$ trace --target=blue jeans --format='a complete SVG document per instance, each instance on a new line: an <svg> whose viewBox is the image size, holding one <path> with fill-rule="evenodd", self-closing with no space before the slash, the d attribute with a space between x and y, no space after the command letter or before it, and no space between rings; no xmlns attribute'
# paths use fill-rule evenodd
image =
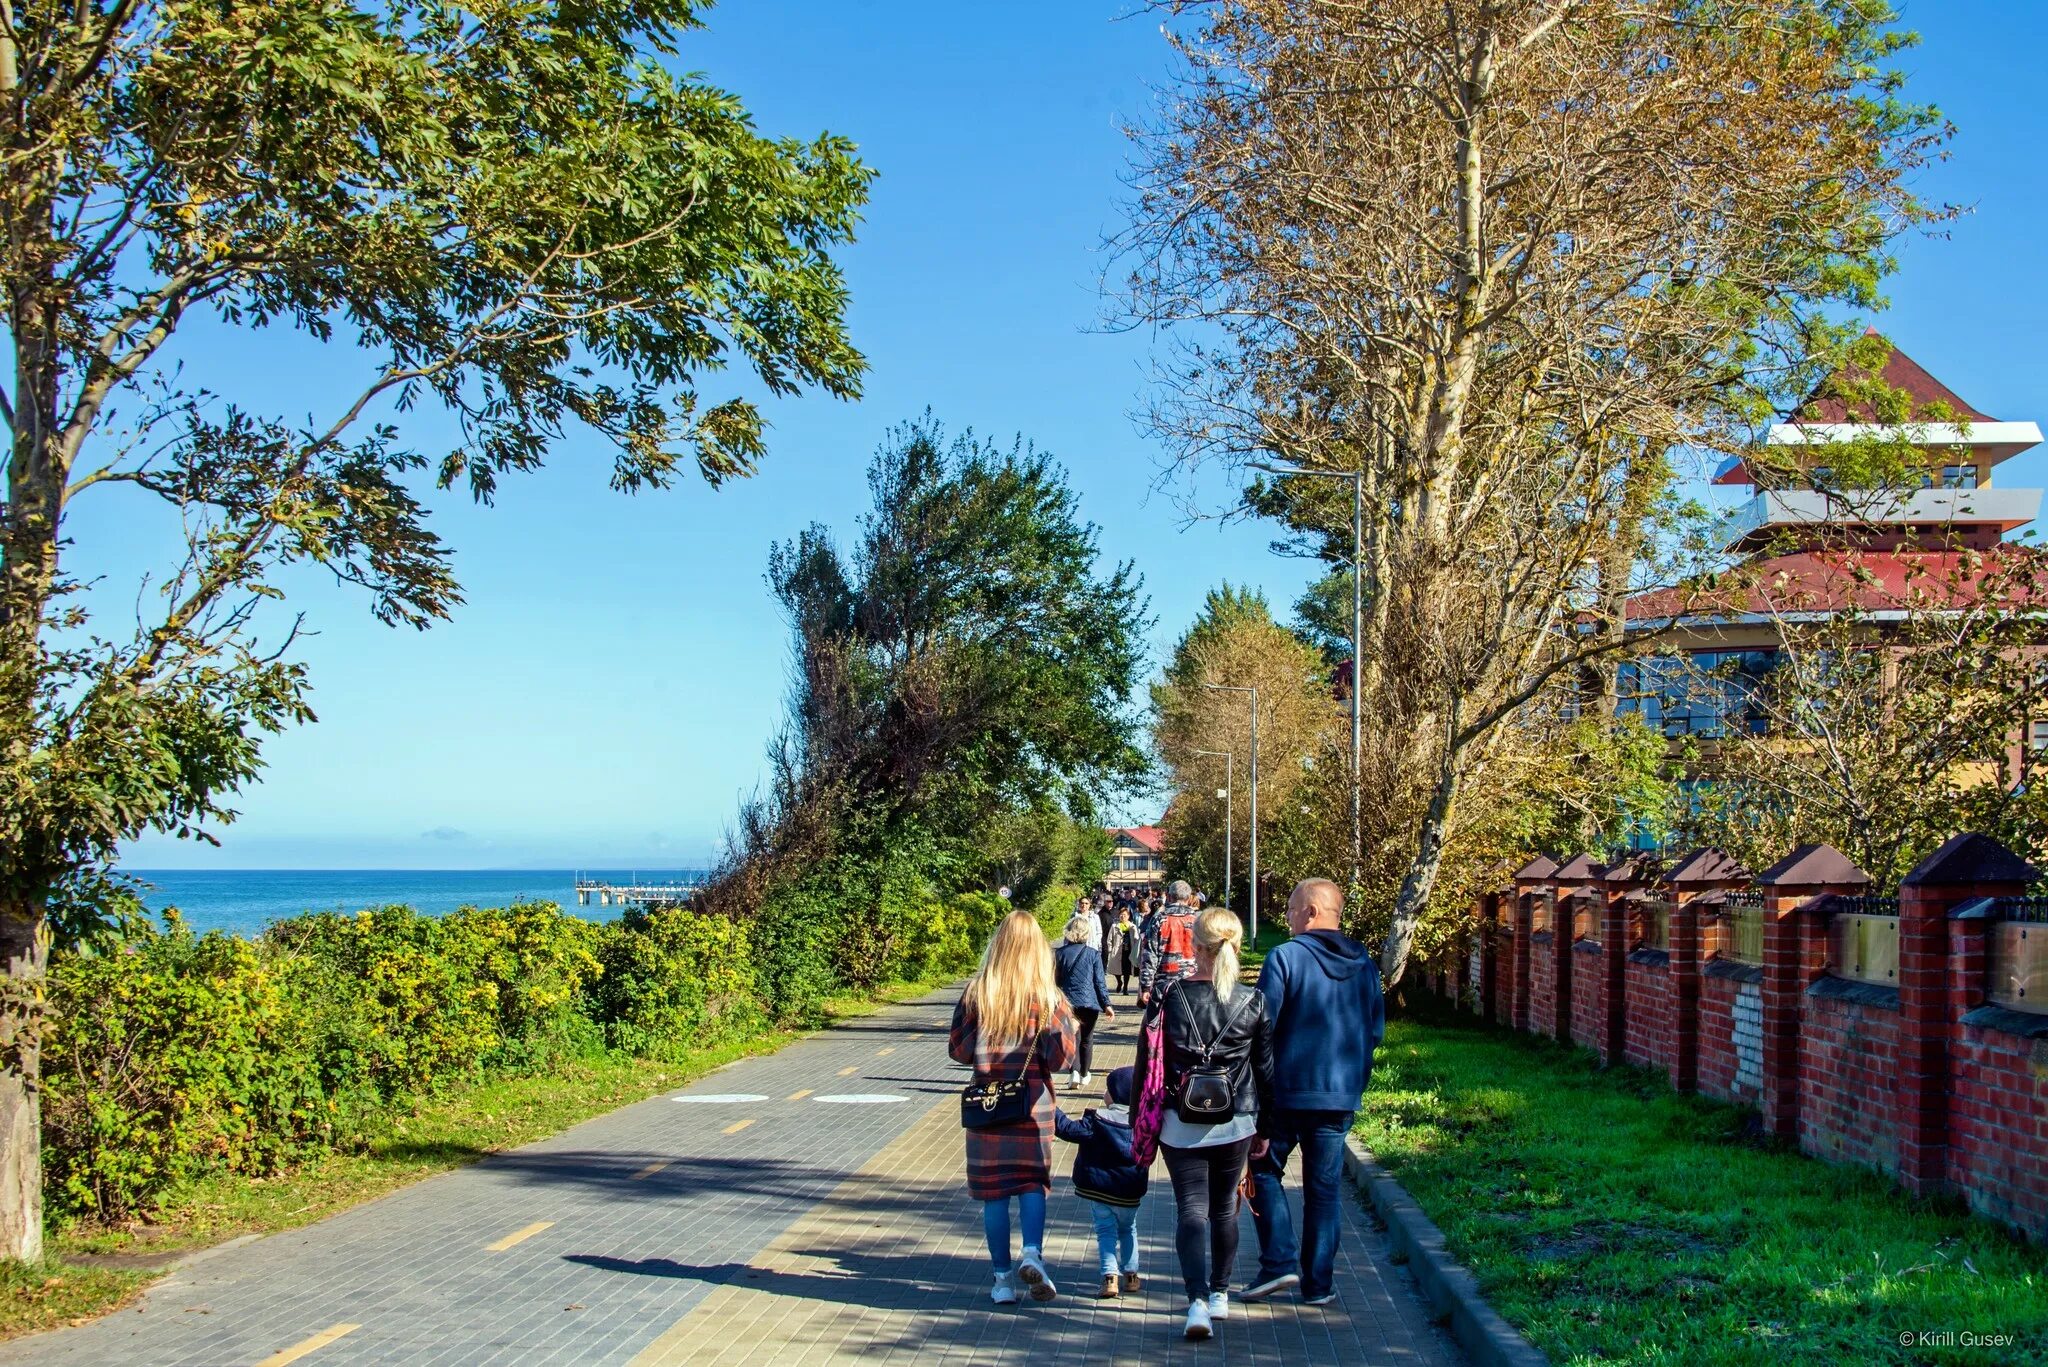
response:
<svg viewBox="0 0 2048 1367"><path fill-rule="evenodd" d="M1261 1128L1271 1139L1267 1153L1250 1164L1256 1190L1255 1225L1261 1248L1259 1282L1287 1273L1299 1273L1303 1297L1320 1296L1333 1291L1334 1263L1342 1222L1338 1201L1345 1141L1356 1112L1279 1110L1262 1117ZM1297 1147L1301 1150L1303 1195L1302 1242L1299 1247L1282 1180L1287 1159Z"/></svg>
<svg viewBox="0 0 2048 1367"><path fill-rule="evenodd" d="M984 1228L993 1268L997 1273L1011 1270L1009 1198L984 1201ZM1022 1232L1022 1245L1026 1250L1042 1248L1046 1214L1046 1197L1043 1191L1033 1190L1016 1195Z"/></svg>
<svg viewBox="0 0 2048 1367"><path fill-rule="evenodd" d="M1108 1277L1122 1273L1135 1273L1140 1270L1135 1228L1138 1208L1134 1206L1115 1206L1102 1202L1089 1200L1100 1259L1101 1276Z"/></svg>

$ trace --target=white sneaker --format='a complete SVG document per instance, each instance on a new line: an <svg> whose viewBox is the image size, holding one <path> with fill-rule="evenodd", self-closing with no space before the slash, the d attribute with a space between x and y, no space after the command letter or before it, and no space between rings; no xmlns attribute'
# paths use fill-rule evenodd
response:
<svg viewBox="0 0 2048 1367"><path fill-rule="evenodd" d="M1212 1335L1212 1318L1207 1305L1204 1301L1196 1300L1189 1303L1186 1317L1184 1333L1186 1338L1192 1340L1206 1340Z"/></svg>
<svg viewBox="0 0 2048 1367"><path fill-rule="evenodd" d="M1039 1250L1026 1248L1017 1267L1017 1279L1025 1285L1032 1299L1041 1302L1049 1302L1057 1296L1057 1290L1044 1265Z"/></svg>
<svg viewBox="0 0 2048 1367"><path fill-rule="evenodd" d="M1211 1321L1222 1321L1228 1318L1229 1308L1227 1292L1217 1291L1209 1294L1206 1305Z"/></svg>
<svg viewBox="0 0 2048 1367"><path fill-rule="evenodd" d="M1082 1078L1081 1074L1076 1070L1070 1070L1068 1077L1068 1084L1070 1088L1078 1088L1081 1086Z"/></svg>
<svg viewBox="0 0 2048 1367"><path fill-rule="evenodd" d="M994 1274L994 1282L990 1295L992 1302L999 1305L1016 1304L1017 1295L1013 1285L1012 1276L1009 1272L999 1272Z"/></svg>

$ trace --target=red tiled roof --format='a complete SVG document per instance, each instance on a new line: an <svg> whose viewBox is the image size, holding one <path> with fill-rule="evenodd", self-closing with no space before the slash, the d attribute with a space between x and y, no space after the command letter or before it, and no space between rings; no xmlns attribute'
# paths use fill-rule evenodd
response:
<svg viewBox="0 0 2048 1367"><path fill-rule="evenodd" d="M1136 827L1110 828L1112 835L1128 835L1144 848L1155 853L1163 853L1163 834L1161 828L1155 825L1145 825Z"/></svg>
<svg viewBox="0 0 2048 1367"><path fill-rule="evenodd" d="M1733 617L1745 614L1899 610L1914 606L1967 603L1976 600L1971 585L1988 567L2042 555L2041 550L2007 543L1987 551L1947 550L1877 550L1801 551L1752 561L1728 575L1728 586L1708 590L1662 589L1634 596L1626 603L1625 616L1631 622L1657 621L1679 614L1706 619Z"/></svg>
<svg viewBox="0 0 2048 1367"><path fill-rule="evenodd" d="M1894 345L1880 375L1885 384L1910 396L1915 414L1920 416L1934 403L1946 404L1958 419L1990 422L1996 420L1974 408ZM1818 390L1801 405L1794 417L1795 422L1820 423L1870 422L1876 418L1865 404L1852 416L1848 404L1841 397L1822 397Z"/></svg>

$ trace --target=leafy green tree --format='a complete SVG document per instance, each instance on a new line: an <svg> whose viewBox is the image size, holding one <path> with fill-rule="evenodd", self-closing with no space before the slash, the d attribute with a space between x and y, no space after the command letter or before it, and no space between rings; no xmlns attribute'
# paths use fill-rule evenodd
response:
<svg viewBox="0 0 2048 1367"><path fill-rule="evenodd" d="M380 620L422 628L450 614L461 594L416 491L429 477L488 502L500 476L532 468L565 440L594 434L612 449L615 488L663 487L692 465L711 483L748 473L763 453L762 415L745 399L701 394L703 374L739 362L772 391L856 395L864 363L844 331L845 287L830 252L851 238L870 176L845 139L773 140L759 136L736 98L662 65L704 7L693 0L587 0L571 5L425 0L16 0L0 6L0 240L11 378L0 390L10 447L0 537L0 942L9 991L0 1034L0 1255L38 1253L37 1020L47 937L89 930L92 882L122 839L153 829L198 838L260 765L260 736L312 718L290 636L264 612L288 566L312 564L365 591ZM336 346L333 409L300 422L267 413L225 375L187 372L176 343L195 317L237 329L287 328ZM183 549L122 599L155 613L130 634L89 621L80 589L101 576L72 555L65 528L78 500L125 493L155 507ZM436 451L407 439L400 416L421 403L445 409L458 436Z"/></svg>
<svg viewBox="0 0 2048 1367"><path fill-rule="evenodd" d="M1020 442L1005 450L969 435L953 440L928 416L892 431L869 469L873 505L850 552L841 552L827 527L815 525L772 551L768 577L794 628L795 673L788 727L775 749L773 791L744 815L737 848L706 903L745 916L802 903L817 924L801 933L831 936L849 982L888 958L887 945L905 932L890 909L911 902L888 891L920 880L953 889L987 878L992 839L1014 851L1027 840L991 834L1007 819L1052 812L1092 826L1097 795L1129 785L1146 772L1127 698L1136 680L1147 608L1129 564L1098 571L1097 529L1079 517L1075 496L1052 458ZM1099 839L1061 857L1077 872L1102 856ZM796 885L818 890L799 899L787 894Z"/></svg>

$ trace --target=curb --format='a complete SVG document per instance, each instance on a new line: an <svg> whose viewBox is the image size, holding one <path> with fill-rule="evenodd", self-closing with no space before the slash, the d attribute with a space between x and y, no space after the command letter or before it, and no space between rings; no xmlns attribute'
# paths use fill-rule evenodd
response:
<svg viewBox="0 0 2048 1367"><path fill-rule="evenodd" d="M1483 1297L1472 1274L1448 1254L1443 1235L1415 1201L1376 1161L1355 1136L1347 1137L1344 1161L1345 1171L1387 1226L1394 1249L1408 1259L1408 1266L1433 1313L1447 1322L1451 1333L1479 1367L1549 1367L1549 1359L1503 1319Z"/></svg>

